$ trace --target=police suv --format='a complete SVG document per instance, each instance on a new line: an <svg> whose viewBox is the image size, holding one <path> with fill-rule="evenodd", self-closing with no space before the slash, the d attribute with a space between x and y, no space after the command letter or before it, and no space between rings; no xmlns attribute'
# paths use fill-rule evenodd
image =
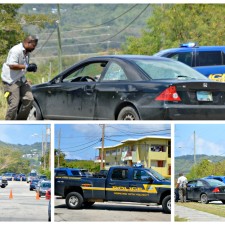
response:
<svg viewBox="0 0 225 225"><path fill-rule="evenodd" d="M154 55L154 56L158 56L170 58L184 63L192 67L210 79L221 82L225 82L225 46L199 46L195 43L187 43L185 44L181 44L179 48L174 48L163 50L155 54Z"/></svg>

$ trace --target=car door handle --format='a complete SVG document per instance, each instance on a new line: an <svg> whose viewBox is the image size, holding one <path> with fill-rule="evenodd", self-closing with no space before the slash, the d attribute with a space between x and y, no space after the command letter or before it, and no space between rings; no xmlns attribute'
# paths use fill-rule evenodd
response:
<svg viewBox="0 0 225 225"><path fill-rule="evenodd" d="M114 186L116 184L114 183L109 183L109 185Z"/></svg>
<svg viewBox="0 0 225 225"><path fill-rule="evenodd" d="M86 85L84 89L85 91L85 92L89 93L93 93L94 92L94 88L91 86L87 85L87 87Z"/></svg>
<svg viewBox="0 0 225 225"><path fill-rule="evenodd" d="M64 181L57 181L57 183L64 183Z"/></svg>

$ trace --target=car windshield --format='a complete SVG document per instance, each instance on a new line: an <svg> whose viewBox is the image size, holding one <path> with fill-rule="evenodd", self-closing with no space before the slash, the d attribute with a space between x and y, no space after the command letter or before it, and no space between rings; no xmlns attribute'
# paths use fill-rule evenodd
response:
<svg viewBox="0 0 225 225"><path fill-rule="evenodd" d="M149 170L154 177L160 180L166 180L163 176L156 171L151 168L149 168Z"/></svg>
<svg viewBox="0 0 225 225"><path fill-rule="evenodd" d="M46 188L50 188L51 187L51 183L41 183L41 187Z"/></svg>
<svg viewBox="0 0 225 225"><path fill-rule="evenodd" d="M131 60L137 65L148 75L149 79L159 80L157 79L164 80L174 79L183 80L209 80L206 77L190 67L180 62L175 61L171 60L154 60L134 59L136 60Z"/></svg>
<svg viewBox="0 0 225 225"><path fill-rule="evenodd" d="M210 186L225 186L225 184L223 182L213 179L207 179L207 183L208 182Z"/></svg>

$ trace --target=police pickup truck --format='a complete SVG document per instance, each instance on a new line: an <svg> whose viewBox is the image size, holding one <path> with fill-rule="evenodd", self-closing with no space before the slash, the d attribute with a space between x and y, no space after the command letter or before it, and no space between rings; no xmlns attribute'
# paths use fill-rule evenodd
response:
<svg viewBox="0 0 225 225"><path fill-rule="evenodd" d="M120 166L116 166L110 168L107 174L106 178L85 177L59 176L55 176L55 194L64 198L68 209L78 209L82 207L90 207L96 202L113 201L147 203L145 204L154 203L162 206L164 213L171 213L171 183L158 173L150 168L140 168Z"/></svg>

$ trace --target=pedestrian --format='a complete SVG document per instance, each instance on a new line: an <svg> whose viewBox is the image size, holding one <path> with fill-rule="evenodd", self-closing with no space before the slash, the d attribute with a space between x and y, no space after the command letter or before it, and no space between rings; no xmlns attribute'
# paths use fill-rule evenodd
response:
<svg viewBox="0 0 225 225"><path fill-rule="evenodd" d="M179 177L177 181L177 186L179 194L180 201L182 202L186 202L187 196L186 198L187 190L187 183L188 183L187 179L182 172L181 174L180 172Z"/></svg>
<svg viewBox="0 0 225 225"><path fill-rule="evenodd" d="M6 62L3 64L1 76L4 88L4 95L7 100L8 107L5 118L7 120L26 120L29 114L33 101L33 97L30 85L25 76L26 72L37 72L37 65L34 63L29 63L30 54L36 47L39 39L35 36L29 35L23 41L23 42L16 45L9 50L8 56ZM21 103L20 109L18 108Z"/></svg>

